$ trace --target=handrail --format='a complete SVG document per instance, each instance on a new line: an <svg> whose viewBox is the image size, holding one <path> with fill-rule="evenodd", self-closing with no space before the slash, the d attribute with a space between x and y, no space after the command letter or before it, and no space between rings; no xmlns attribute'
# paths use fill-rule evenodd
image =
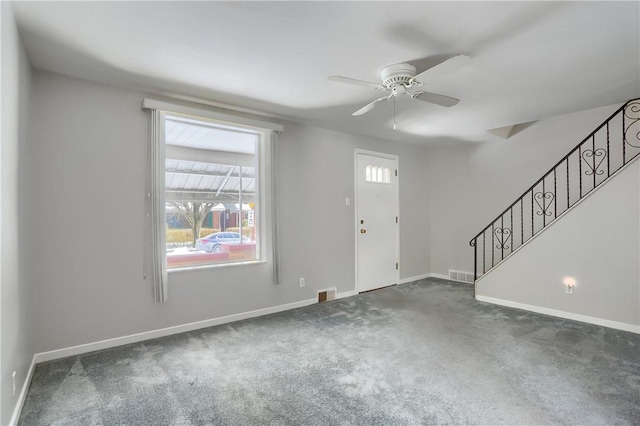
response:
<svg viewBox="0 0 640 426"><path fill-rule="evenodd" d="M483 229L470 240L470 246L474 247L474 281L511 255L515 250L514 231L519 231L520 241L518 248L555 220L588 194L640 154L640 99L631 99L619 108L544 174L519 197ZM566 205L558 205L558 191L566 191ZM491 261L487 263L487 232L491 228L490 246ZM478 242L482 237L482 268L480 269L479 261ZM547 191L546 184L553 176L553 191ZM519 221L514 222L514 209L519 205L521 211L515 213ZM558 181L558 173L566 173L566 180ZM572 202L572 189L574 198L577 186L579 196ZM590 179L589 185L583 181L584 175ZM606 158L606 177L602 167ZM611 143L611 138L616 138L615 143ZM509 226L504 226L506 218ZM588 142L592 145L583 148ZM527 212L523 209L527 203ZM527 231L531 223L531 232ZM525 217L527 224L525 230Z"/></svg>

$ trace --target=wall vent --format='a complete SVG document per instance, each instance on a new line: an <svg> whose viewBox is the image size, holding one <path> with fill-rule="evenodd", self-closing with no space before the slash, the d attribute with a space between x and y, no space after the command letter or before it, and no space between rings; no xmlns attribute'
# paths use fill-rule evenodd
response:
<svg viewBox="0 0 640 426"><path fill-rule="evenodd" d="M473 284L474 282L474 274L469 272L452 270L449 270L449 279L453 281L455 281L469 283Z"/></svg>

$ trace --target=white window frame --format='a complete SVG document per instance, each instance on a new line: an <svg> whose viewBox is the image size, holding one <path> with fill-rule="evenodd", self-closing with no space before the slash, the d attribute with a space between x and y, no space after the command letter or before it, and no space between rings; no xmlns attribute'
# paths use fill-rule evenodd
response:
<svg viewBox="0 0 640 426"><path fill-rule="evenodd" d="M275 199L276 179L275 159L277 158L276 135L284 130L282 125L257 119L174 103L165 102L147 98L143 100L142 109L151 110L150 153L150 160L147 187L147 212L149 236L146 240L149 247L144 275L152 278L156 301L163 302L167 300L168 286L168 274L197 269L209 269L265 263L270 258L273 263L274 284L278 282L277 248L276 203ZM187 116L194 119L247 130L258 135L258 178L257 197L259 236L256 248L257 260L230 262L167 269L166 257L165 208L165 197L166 191L164 183L165 165L164 148L165 144L164 131L165 118L167 114Z"/></svg>
<svg viewBox="0 0 640 426"><path fill-rule="evenodd" d="M266 232L267 221L266 223L264 204L266 202L265 191L267 186L266 183L269 176L266 159L270 151L271 139L271 131L255 128L255 127L220 121L208 118L163 111L160 114L160 122L164 125L167 115L179 116L215 125L227 126L233 128L246 130L258 137L257 149L255 154L258 158L257 167L258 186L256 188L257 199L256 199L258 222L258 229L259 233L256 246L256 259L240 261L232 261L181 267L167 269L168 274L188 270L214 268L261 263L266 262L265 250ZM166 205L165 191L162 196L161 205L156 207L162 209L162 216L164 217Z"/></svg>

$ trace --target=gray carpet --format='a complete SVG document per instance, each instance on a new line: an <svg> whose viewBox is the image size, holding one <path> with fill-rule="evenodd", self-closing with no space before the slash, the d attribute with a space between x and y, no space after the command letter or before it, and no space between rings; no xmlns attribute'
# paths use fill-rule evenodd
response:
<svg viewBox="0 0 640 426"><path fill-rule="evenodd" d="M472 287L443 280L429 279L272 315L40 364L36 368L19 425L401 425L434 424L576 424L585 425L640 424L640 335L485 304L472 299Z"/></svg>

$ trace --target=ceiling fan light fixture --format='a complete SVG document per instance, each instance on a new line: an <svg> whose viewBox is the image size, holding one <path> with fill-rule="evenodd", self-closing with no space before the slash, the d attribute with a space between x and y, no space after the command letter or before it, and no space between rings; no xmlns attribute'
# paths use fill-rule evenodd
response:
<svg viewBox="0 0 640 426"><path fill-rule="evenodd" d="M382 70L381 75L383 85L388 88L392 88L401 85L410 85L413 78L416 74L416 69L413 65L406 63L401 63L387 66Z"/></svg>
<svg viewBox="0 0 640 426"><path fill-rule="evenodd" d="M354 116L360 116L372 110L379 103L394 98L394 129L396 129L395 120L395 98L399 95L408 95L413 99L446 107L452 107L458 103L460 99L424 91L415 92L409 88L422 86L433 78L452 71L467 64L471 58L464 55L457 55L443 62L418 74L415 66L407 63L392 64L381 70L382 85L370 82L339 76L330 76L328 80L370 87L377 90L390 91L390 96L376 99L352 114Z"/></svg>

